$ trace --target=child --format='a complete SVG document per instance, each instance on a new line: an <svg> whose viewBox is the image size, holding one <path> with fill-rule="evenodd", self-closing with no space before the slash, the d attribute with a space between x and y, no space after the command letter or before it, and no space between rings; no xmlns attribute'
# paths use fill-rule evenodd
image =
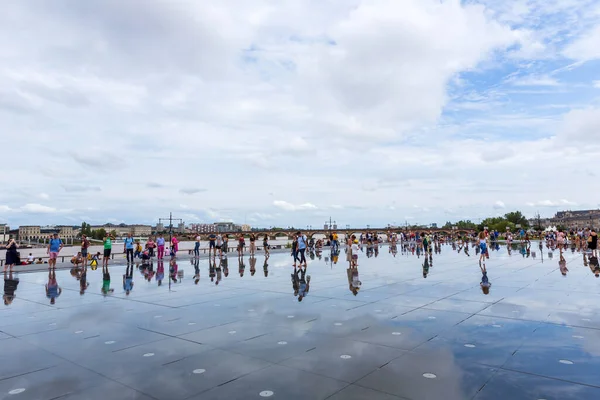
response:
<svg viewBox="0 0 600 400"><path fill-rule="evenodd" d="M479 233L479 238L480 262L485 262L485 258L489 259L489 254L487 246L487 239L485 233L483 231Z"/></svg>
<svg viewBox="0 0 600 400"><path fill-rule="evenodd" d="M92 270L96 270L98 265L98 261L101 259L101 255L100 252L97 252L92 258L90 265L90 266Z"/></svg>
<svg viewBox="0 0 600 400"><path fill-rule="evenodd" d="M480 269L482 273L482 276L480 284L482 291L486 296L487 294L488 296L491 285L487 276L487 271L485 265L480 263Z"/></svg>
<svg viewBox="0 0 600 400"><path fill-rule="evenodd" d="M352 253L351 251L352 257L352 267L355 268L358 266L358 255L360 250L357 239L356 238L353 242L351 249L352 249Z"/></svg>
<svg viewBox="0 0 600 400"><path fill-rule="evenodd" d="M134 258L142 258L142 247L140 241L136 241L136 245L135 249Z"/></svg>

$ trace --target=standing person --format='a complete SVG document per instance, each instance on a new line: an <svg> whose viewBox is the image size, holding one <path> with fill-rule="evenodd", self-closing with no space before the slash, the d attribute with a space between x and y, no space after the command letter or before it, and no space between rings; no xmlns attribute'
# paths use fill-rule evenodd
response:
<svg viewBox="0 0 600 400"><path fill-rule="evenodd" d="M270 253L269 250L268 236L269 235L265 234L263 240L263 245L265 253L265 256L268 257ZM266 264L266 261L265 262Z"/></svg>
<svg viewBox="0 0 600 400"><path fill-rule="evenodd" d="M219 234L217 234L216 241L216 250L220 251L219 252L220 257L222 257L223 251L222 249L223 245L223 237Z"/></svg>
<svg viewBox="0 0 600 400"><path fill-rule="evenodd" d="M165 246L165 240L162 234L159 234L159 236L156 241L157 249L157 257L158 259L162 259L164 258Z"/></svg>
<svg viewBox="0 0 600 400"><path fill-rule="evenodd" d="M112 247L112 240L111 235L107 234L104 239L103 242L104 249L103 260L103 267L108 266L108 263L111 255Z"/></svg>
<svg viewBox="0 0 600 400"><path fill-rule="evenodd" d="M129 264L128 264L126 268L126 272L123 276L123 289L124 289L127 296L128 296L133 289L134 284L133 279L133 263Z"/></svg>
<svg viewBox="0 0 600 400"><path fill-rule="evenodd" d="M301 233L301 231L297 231L298 240L298 245L297 243L298 248L298 252L300 260L300 265L304 264L305 268L307 266L307 262L306 260L305 253L307 245L307 240L306 236Z"/></svg>
<svg viewBox="0 0 600 400"><path fill-rule="evenodd" d="M591 250L593 256L597 257L598 236L595 230L596 229L591 229L590 233L589 234L587 242L588 246L588 250Z"/></svg>
<svg viewBox="0 0 600 400"><path fill-rule="evenodd" d="M214 233L210 233L209 237L208 235L209 243L209 258L211 254L212 251L214 257L215 255L216 257L216 234Z"/></svg>
<svg viewBox="0 0 600 400"><path fill-rule="evenodd" d="M156 244L154 241L152 236L151 235L148 239L145 247L148 252L149 257L154 257L154 250L156 246Z"/></svg>
<svg viewBox="0 0 600 400"><path fill-rule="evenodd" d="M127 263L133 263L134 261L134 240L131 233L128 233L127 236L124 241L124 245L123 252L126 253Z"/></svg>
<svg viewBox="0 0 600 400"><path fill-rule="evenodd" d="M351 259L352 259L351 263L351 267L356 268L358 265L358 257L360 250L358 242L358 240L354 239L350 248L351 250Z"/></svg>
<svg viewBox="0 0 600 400"><path fill-rule="evenodd" d="M225 256L227 256L228 250L228 236L225 234L222 238L223 240L221 250L221 256L224 252Z"/></svg>
<svg viewBox="0 0 600 400"><path fill-rule="evenodd" d="M480 260L478 261L485 263L486 258L489 258L489 254L487 245L487 241L485 233L483 231L479 233L479 242L480 256Z"/></svg>
<svg viewBox="0 0 600 400"><path fill-rule="evenodd" d="M88 257L88 249L90 245L90 243L85 234L82 234L81 249L81 254L83 258L83 264L84 268L87 267Z"/></svg>
<svg viewBox="0 0 600 400"><path fill-rule="evenodd" d="M254 256L256 248L256 243L255 245L256 237L254 234L255 233L251 233L249 237L250 244L249 253L250 251L250 256Z"/></svg>
<svg viewBox="0 0 600 400"><path fill-rule="evenodd" d="M197 259L199 257L200 239L200 235L197 235L195 239L194 254L194 255Z"/></svg>
<svg viewBox="0 0 600 400"><path fill-rule="evenodd" d="M352 241L356 238L355 237L354 235L350 236L347 235L345 238L346 252L346 257L347 261L349 264L349 268L352 267L352 259L353 251L352 246L354 242Z"/></svg>
<svg viewBox="0 0 600 400"><path fill-rule="evenodd" d="M58 233L54 233L52 238L49 240L49 244L47 249L47 253L49 256L49 268L55 268L58 255L64 246L62 240L58 237Z"/></svg>
<svg viewBox="0 0 600 400"><path fill-rule="evenodd" d="M297 235L294 235L293 237L293 241L291 247L291 255L293 258L293 259L294 265L293 263L294 268L296 268L298 259L298 246Z"/></svg>
<svg viewBox="0 0 600 400"><path fill-rule="evenodd" d="M179 247L179 240L175 237L177 236L173 236L171 240L171 251L172 257L176 257Z"/></svg>
<svg viewBox="0 0 600 400"><path fill-rule="evenodd" d="M238 256L242 257L244 252L245 242L243 234L239 234L241 235L238 238Z"/></svg>
<svg viewBox="0 0 600 400"><path fill-rule="evenodd" d="M9 266L12 273L14 265L19 263L18 247L18 245L15 240L11 238L8 243L6 247L6 258L4 268L4 272L6 272Z"/></svg>

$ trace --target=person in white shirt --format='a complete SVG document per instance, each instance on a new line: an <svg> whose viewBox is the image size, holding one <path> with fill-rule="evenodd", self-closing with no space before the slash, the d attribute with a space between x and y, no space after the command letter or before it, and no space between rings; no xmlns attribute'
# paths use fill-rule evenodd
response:
<svg viewBox="0 0 600 400"><path fill-rule="evenodd" d="M34 258L32 254L33 253L29 253L29 255L27 261L28 264L33 264L34 262Z"/></svg>
<svg viewBox="0 0 600 400"><path fill-rule="evenodd" d="M219 252L220 258L222 255L222 251L223 239L221 235L219 233L216 238L216 248Z"/></svg>

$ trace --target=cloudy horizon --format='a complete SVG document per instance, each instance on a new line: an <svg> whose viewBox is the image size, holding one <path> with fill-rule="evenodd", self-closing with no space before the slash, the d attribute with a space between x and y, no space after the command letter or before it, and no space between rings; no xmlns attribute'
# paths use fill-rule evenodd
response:
<svg viewBox="0 0 600 400"><path fill-rule="evenodd" d="M55 1L23 0L0 4L0 125L4 142L4 171L0 176L0 222L12 225L154 223L172 213L189 224L229 220L258 227L322 225L330 216L341 226L424 224L470 219L474 221L519 209L528 217L551 217L558 210L599 208L600 200L594 193L600 144L600 0L516 0L509 3L489 0L346 0L310 1L227 0L211 2L152 0L59 0Z"/></svg>

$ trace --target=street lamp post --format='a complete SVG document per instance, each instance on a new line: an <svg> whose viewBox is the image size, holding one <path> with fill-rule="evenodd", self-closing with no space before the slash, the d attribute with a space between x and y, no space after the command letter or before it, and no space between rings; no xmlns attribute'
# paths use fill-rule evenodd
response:
<svg viewBox="0 0 600 400"><path fill-rule="evenodd" d="M159 223L162 223L162 221L169 221L169 244L171 244L172 236L173 221L178 221L182 224L183 220L179 218L173 218L171 212L169 218L159 218Z"/></svg>

